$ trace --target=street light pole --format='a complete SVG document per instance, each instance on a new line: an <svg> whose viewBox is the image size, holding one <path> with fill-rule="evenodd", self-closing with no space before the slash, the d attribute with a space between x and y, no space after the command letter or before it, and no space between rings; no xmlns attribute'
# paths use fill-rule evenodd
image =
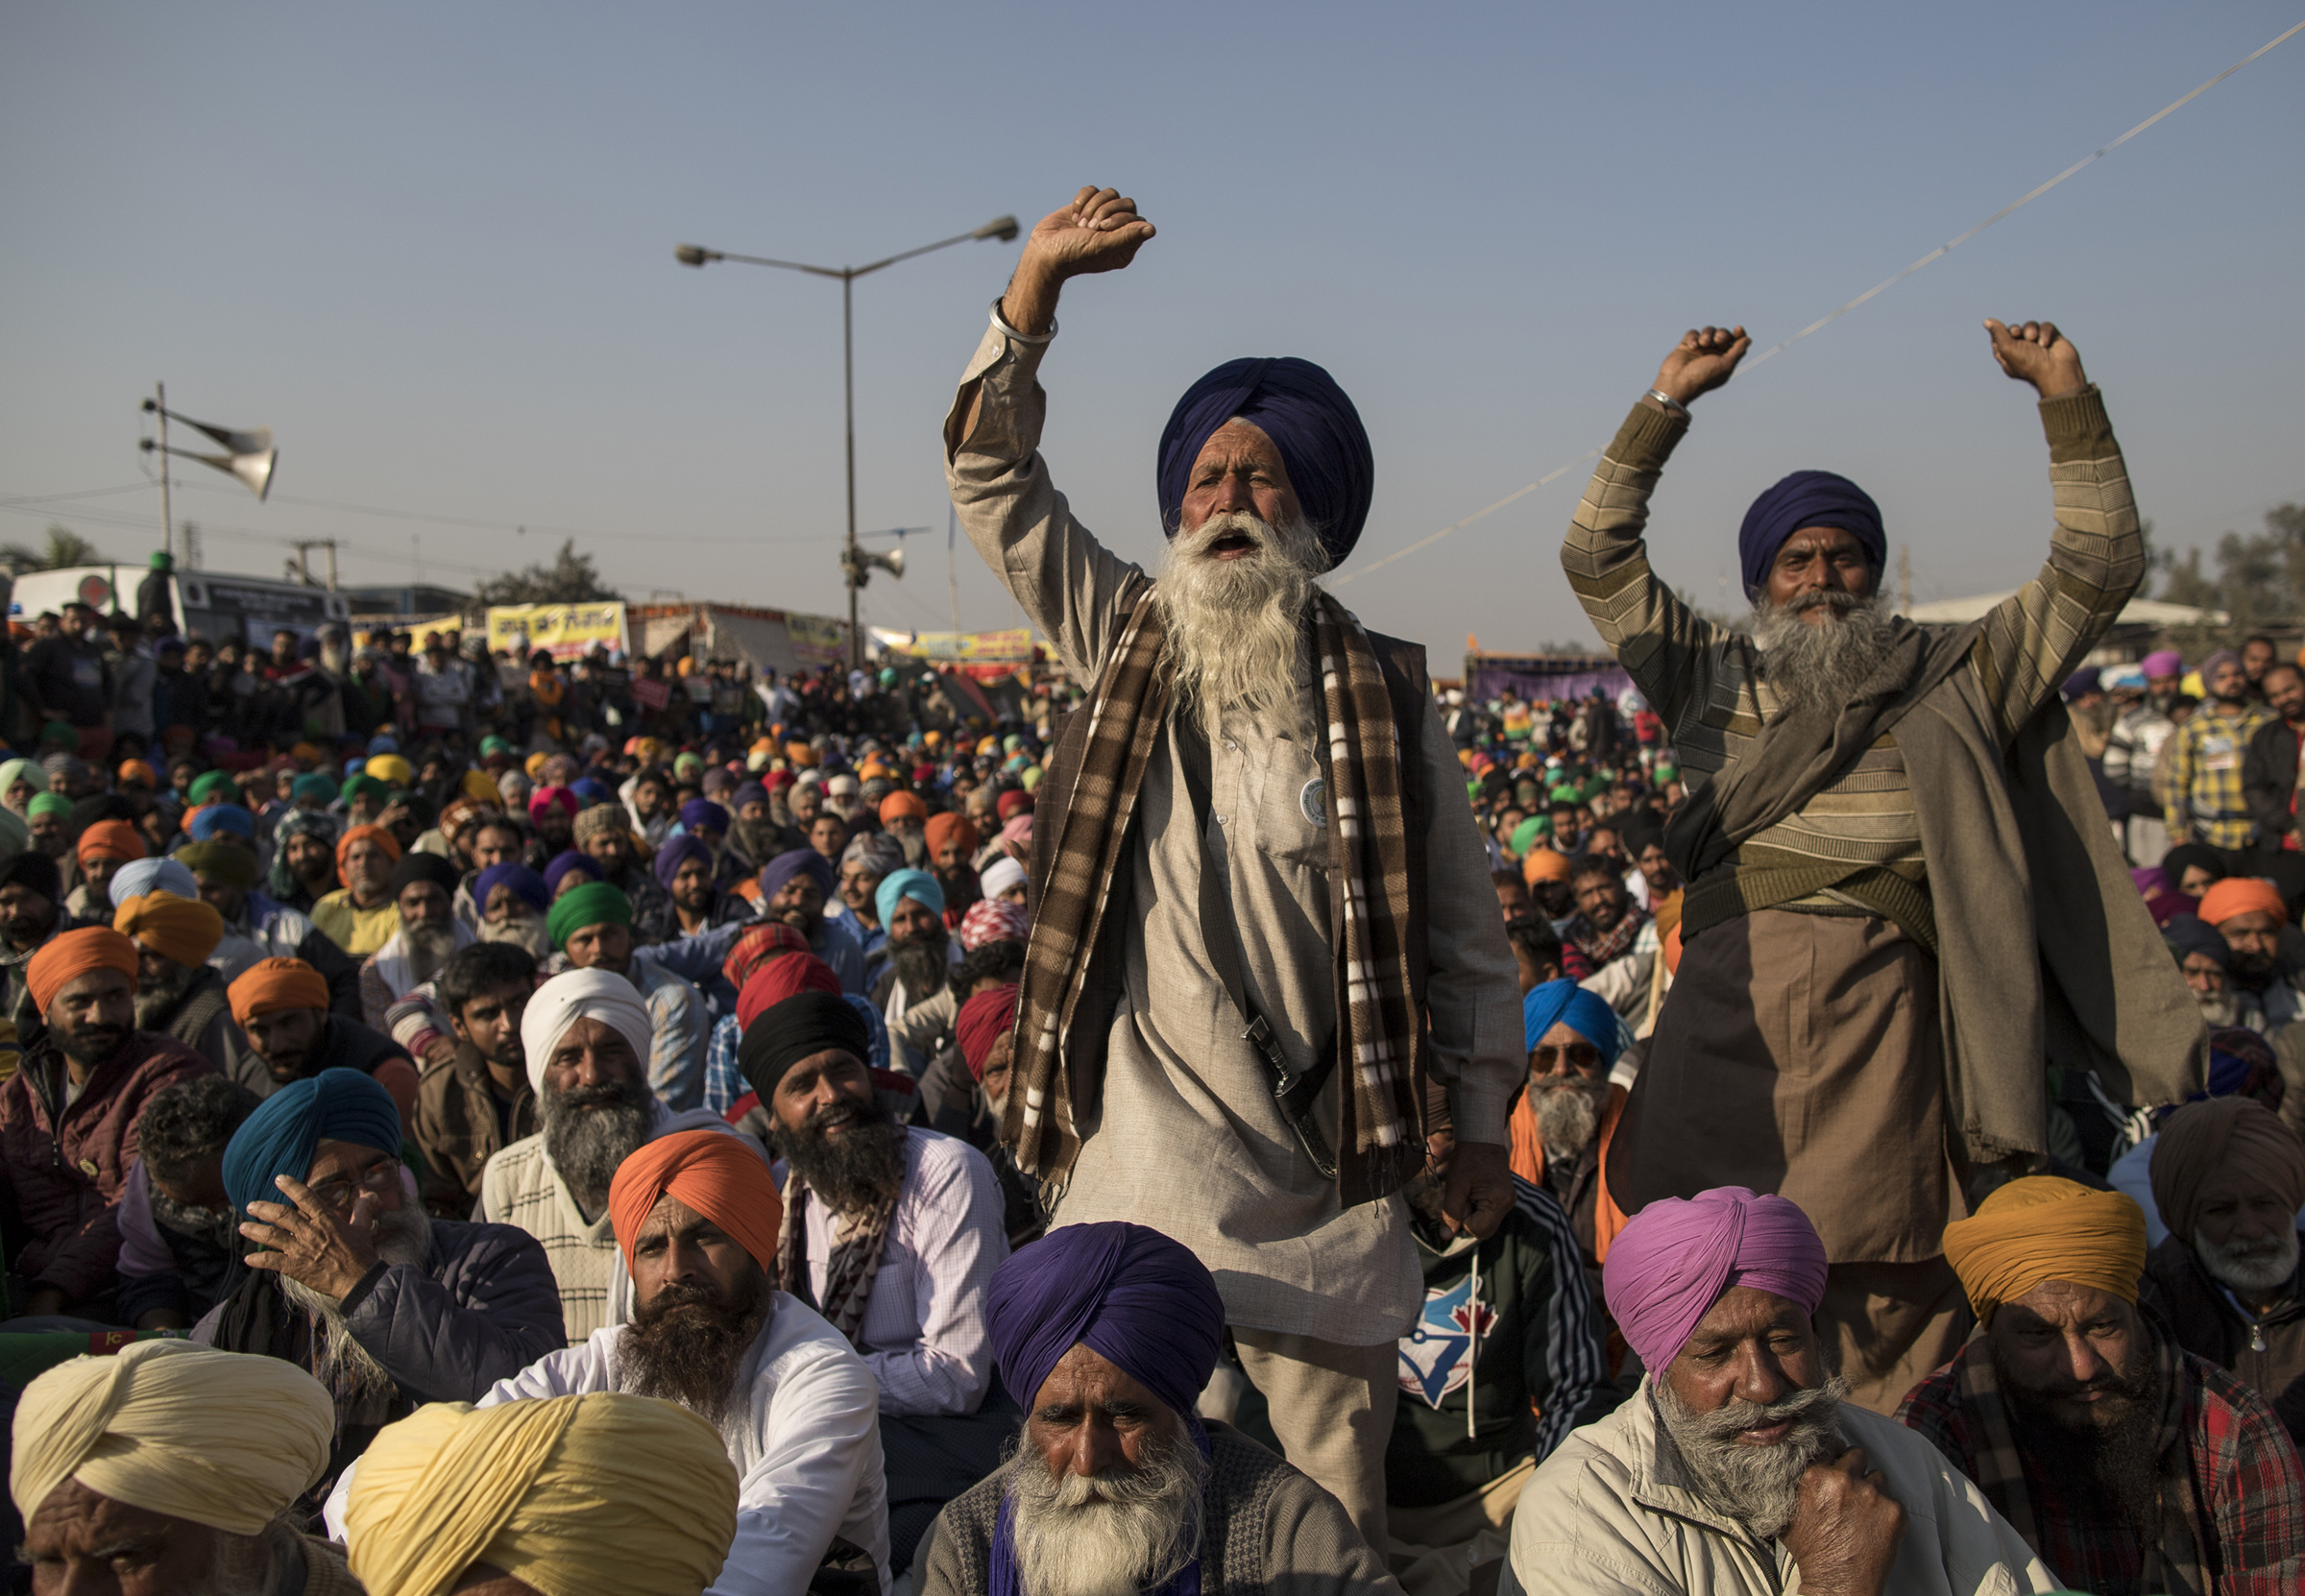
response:
<svg viewBox="0 0 2305 1596"><path fill-rule="evenodd" d="M964 241L990 239L1012 242L1022 230L1015 216L1002 216L973 230L888 256L861 267L828 267L716 251L691 244L675 245L675 261L695 269L716 261L733 261L779 268L838 279L842 285L846 525L841 563L848 593L849 666L852 671L861 669L863 654L860 621L859 592L868 578L857 535L853 383L853 286L855 279L899 262Z"/></svg>

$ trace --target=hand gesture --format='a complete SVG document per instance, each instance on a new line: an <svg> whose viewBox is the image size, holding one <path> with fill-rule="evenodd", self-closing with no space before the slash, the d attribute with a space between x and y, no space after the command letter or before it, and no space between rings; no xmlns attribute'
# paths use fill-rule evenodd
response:
<svg viewBox="0 0 2305 1596"><path fill-rule="evenodd" d="M2030 383L2045 399L2079 392L2088 384L2077 351L2050 322L2027 322L2012 326L1988 318L1983 324L1988 332L1994 357L2008 376Z"/></svg>
<svg viewBox="0 0 2305 1596"><path fill-rule="evenodd" d="M1656 388L1685 407L1696 398L1725 384L1752 345L1741 326L1729 328L1707 326L1687 332L1660 367Z"/></svg>
<svg viewBox="0 0 2305 1596"><path fill-rule="evenodd" d="M1509 1149L1499 1145L1458 1141L1444 1170L1444 1217L1460 1232L1484 1240L1494 1234L1516 1200L1509 1165Z"/></svg>
<svg viewBox="0 0 2305 1596"><path fill-rule="evenodd" d="M293 1206L255 1201L248 1205L255 1221L239 1225L240 1234L266 1249L248 1255L245 1261L253 1268L274 1270L328 1297L344 1298L379 1260L370 1239L378 1204L374 1194L363 1191L353 1204L349 1220L340 1218L303 1182L283 1174L276 1182Z"/></svg>
<svg viewBox="0 0 2305 1596"><path fill-rule="evenodd" d="M1815 1596L1877 1596L1882 1590L1905 1528L1905 1510L1885 1490L1885 1477L1878 1470L1869 1471L1863 1449L1851 1447L1832 1462L1815 1463L1803 1474L1793 1521L1783 1537L1800 1571L1803 1590Z"/></svg>
<svg viewBox="0 0 2305 1596"><path fill-rule="evenodd" d="M1137 214L1135 202L1112 189L1084 186L1070 204L1051 213L1035 225L1027 242L1019 270L1036 269L1060 281L1075 276L1121 270L1129 264L1138 249L1154 235L1154 227Z"/></svg>

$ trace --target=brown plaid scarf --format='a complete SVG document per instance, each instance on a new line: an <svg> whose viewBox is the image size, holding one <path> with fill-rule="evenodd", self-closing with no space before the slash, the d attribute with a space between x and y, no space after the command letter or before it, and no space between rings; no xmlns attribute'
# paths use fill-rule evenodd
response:
<svg viewBox="0 0 2305 1596"><path fill-rule="evenodd" d="M1648 919L1647 912L1635 904L1627 907L1616 927L1607 933L1599 932L1583 913L1576 914L1567 927L1567 936L1591 961L1595 970L1630 953Z"/></svg>
<svg viewBox="0 0 2305 1596"><path fill-rule="evenodd" d="M2155 1440L2161 1474L2159 1536L2147 1544L2139 1589L2175 1596L2206 1596L2210 1586L2201 1561L2198 1510L2180 1432L2185 1404L2180 1354L2172 1337L2156 1330L2152 1332L2161 1404ZM2038 1556L2044 1551L2009 1413L1999 1387L1985 1332L1980 1326L1957 1354L1953 1372L1964 1404L1977 1424L1979 1436L1972 1471L1975 1483Z"/></svg>
<svg viewBox="0 0 2305 1596"><path fill-rule="evenodd" d="M1309 616L1317 675L1314 723L1326 731L1317 747L1327 794L1341 1061L1350 1069L1339 1092L1338 1200L1348 1207L1393 1192L1421 1166L1422 1020L1412 998L1407 925L1411 900L1398 735L1381 665L1362 625L1330 595L1320 593ZM1124 852L1142 779L1173 709L1172 667L1164 656L1164 627L1149 582L1143 582L1090 702L1086 747L1036 906L1021 988L1015 1048L1018 1070L1002 1130L1021 1171L1060 1191L1080 1149L1076 1106L1094 1103L1098 1086L1068 1064L1072 1028Z"/></svg>
<svg viewBox="0 0 2305 1596"><path fill-rule="evenodd" d="M822 1298L814 1303L820 1315L862 1352L857 1336L869 1304L870 1290L884 1253L893 1212L901 1192L862 1215L845 1238L833 1244ZM811 1298L805 1214L812 1191L796 1168L789 1166L777 1251L778 1288L807 1300ZM893 1127L893 1137L901 1151L908 1128L901 1122Z"/></svg>

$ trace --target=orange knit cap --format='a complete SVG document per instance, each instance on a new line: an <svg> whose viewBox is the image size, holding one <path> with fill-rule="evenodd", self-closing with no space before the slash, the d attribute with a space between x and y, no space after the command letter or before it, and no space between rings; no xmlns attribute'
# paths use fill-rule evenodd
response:
<svg viewBox="0 0 2305 1596"><path fill-rule="evenodd" d="M142 839L132 825L124 820L112 819L92 823L80 836L75 857L84 864L93 858L108 858L127 861L141 859L148 855Z"/></svg>
<svg viewBox="0 0 2305 1596"><path fill-rule="evenodd" d="M137 947L124 934L102 926L66 931L52 938L26 964L26 984L36 1007L44 1016L61 988L81 976L101 969L115 969L134 982L140 973Z"/></svg>
<svg viewBox="0 0 2305 1596"><path fill-rule="evenodd" d="M2212 926L2218 926L2239 915L2261 911L2271 914L2277 923L2286 923L2286 906L2277 888L2268 880L2252 877L2227 877L2210 886L2201 899L2198 918Z"/></svg>
<svg viewBox="0 0 2305 1596"><path fill-rule="evenodd" d="M231 982L227 991L234 1021L244 1028L254 1017L280 1011L298 1009L328 1010L332 997L327 980L310 965L297 958L270 957L256 962Z"/></svg>
<svg viewBox="0 0 2305 1596"><path fill-rule="evenodd" d="M350 828L336 845L335 858L339 876L343 873L348 853L352 843L362 840L372 841L380 846L396 863L402 856L401 846L392 833L380 826L371 824Z"/></svg>
<svg viewBox="0 0 2305 1596"><path fill-rule="evenodd" d="M742 1137L710 1128L661 1136L626 1157L613 1178L608 1204L613 1230L629 1270L639 1232L661 1197L668 1195L711 1221L744 1247L764 1270L774 1270L784 1206L766 1159Z"/></svg>

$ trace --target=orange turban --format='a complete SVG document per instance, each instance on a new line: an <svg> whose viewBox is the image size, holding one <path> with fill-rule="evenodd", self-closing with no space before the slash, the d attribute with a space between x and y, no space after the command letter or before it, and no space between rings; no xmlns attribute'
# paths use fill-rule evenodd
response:
<svg viewBox="0 0 2305 1596"><path fill-rule="evenodd" d="M1995 1191L1970 1218L1945 1226L1943 1248L1980 1321L1989 1326L1998 1307L2053 1279L2107 1291L2134 1305L2147 1253L2144 1213L2131 1197L2119 1192L2102 1192L2054 1176L2031 1176L2011 1181Z"/></svg>
<svg viewBox="0 0 2305 1596"><path fill-rule="evenodd" d="M329 1009L331 997L328 981L311 966L297 958L270 957L256 962L230 983L228 993L234 1021L244 1028L254 1017L289 1009Z"/></svg>
<svg viewBox="0 0 2305 1596"><path fill-rule="evenodd" d="M2211 885L2203 895L2200 904L2199 918L2211 926L2218 926L2239 915L2260 911L2271 914L2277 923L2286 923L2286 906L2279 892L2269 880L2251 877L2228 877Z"/></svg>
<svg viewBox="0 0 2305 1596"><path fill-rule="evenodd" d="M129 938L115 931L99 926L66 931L52 938L26 964L26 983L36 1008L45 1016L51 1003L63 986L82 976L97 970L114 969L135 982L140 969L137 949Z"/></svg>
<svg viewBox="0 0 2305 1596"><path fill-rule="evenodd" d="M109 858L124 860L137 860L146 857L147 851L142 839L132 825L124 820L113 819L94 822L81 834L75 856L84 865L92 858Z"/></svg>
<svg viewBox="0 0 2305 1596"><path fill-rule="evenodd" d="M398 839L385 828L374 824L351 827L336 845L335 857L339 877L344 873L346 858L350 848L355 841L366 840L376 842L396 863L401 857L402 851Z"/></svg>
<svg viewBox="0 0 2305 1596"><path fill-rule="evenodd" d="M976 828L963 814L947 812L931 818L925 828L926 843L932 856L941 852L947 842L957 835L963 855L972 852L978 847L979 837Z"/></svg>
<svg viewBox="0 0 2305 1596"><path fill-rule="evenodd" d="M157 785L157 775L152 765L140 760L133 760L122 762L116 773L117 779L122 783L139 781L148 786Z"/></svg>
<svg viewBox="0 0 2305 1596"><path fill-rule="evenodd" d="M740 1136L708 1128L668 1134L645 1144L623 1161L612 1181L608 1206L615 1235L629 1270L639 1231L661 1197L669 1194L738 1241L764 1270L774 1270L784 1205L766 1160Z"/></svg>
<svg viewBox="0 0 2305 1596"><path fill-rule="evenodd" d="M890 792L882 802L878 812L880 820L886 825L902 816L923 821L928 819L927 804L916 794L907 791Z"/></svg>
<svg viewBox="0 0 2305 1596"><path fill-rule="evenodd" d="M204 900L181 898L161 891L127 899L116 908L113 930L138 941L146 948L190 969L205 964L224 933L220 913Z"/></svg>
<svg viewBox="0 0 2305 1596"><path fill-rule="evenodd" d="M1533 888L1539 882L1554 881L1566 882L1569 877L1569 862L1566 858L1549 847L1534 847L1523 858L1522 868L1524 883Z"/></svg>

